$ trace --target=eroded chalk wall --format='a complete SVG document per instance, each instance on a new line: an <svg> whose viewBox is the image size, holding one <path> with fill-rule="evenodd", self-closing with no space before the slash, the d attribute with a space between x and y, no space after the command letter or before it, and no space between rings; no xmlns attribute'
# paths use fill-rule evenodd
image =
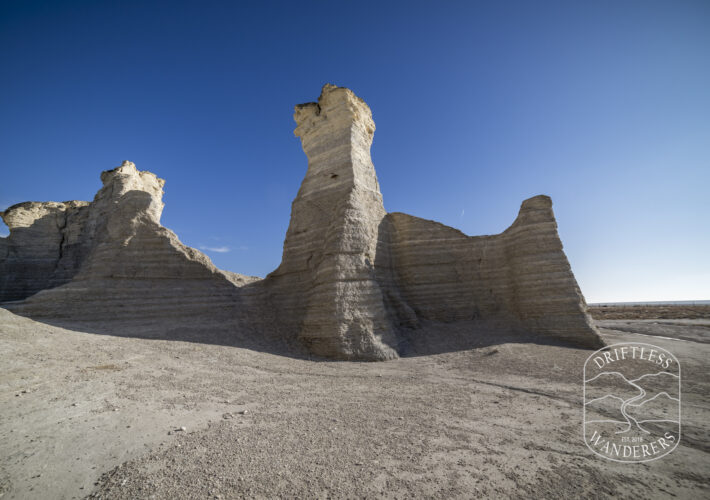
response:
<svg viewBox="0 0 710 500"><path fill-rule="evenodd" d="M0 239L0 302L21 300L47 288L52 288L69 282L75 276L88 253L88 242L82 236L88 213L87 207L90 203L79 201L67 202L25 202L10 207L0 214L10 230L10 236Z"/></svg>
<svg viewBox="0 0 710 500"><path fill-rule="evenodd" d="M523 202L517 219L507 230L498 235L469 237L457 230L438 223L399 213L388 214L392 221L391 245L396 282L402 297L420 318L447 322L477 319L490 319L552 339L564 340L577 345L596 348L602 345L597 332L586 311L586 304L563 251L549 196L538 196Z"/></svg>

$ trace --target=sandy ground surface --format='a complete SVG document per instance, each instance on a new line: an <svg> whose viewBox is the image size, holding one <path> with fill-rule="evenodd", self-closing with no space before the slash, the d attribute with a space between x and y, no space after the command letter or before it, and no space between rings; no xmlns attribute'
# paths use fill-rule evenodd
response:
<svg viewBox="0 0 710 500"><path fill-rule="evenodd" d="M281 356L244 348L207 343L114 336L59 328L18 316L0 308L0 494L1 498L157 498L328 497L447 498L710 498L710 321L609 319L598 321L607 342L649 342L672 351L683 364L683 435L679 447L665 458L642 464L618 464L595 456L582 442L582 368L589 351L562 346L533 344L524 339L489 337L468 344L460 351L432 341L428 354L382 363L327 362ZM431 325L421 334L433 336L454 326Z"/></svg>

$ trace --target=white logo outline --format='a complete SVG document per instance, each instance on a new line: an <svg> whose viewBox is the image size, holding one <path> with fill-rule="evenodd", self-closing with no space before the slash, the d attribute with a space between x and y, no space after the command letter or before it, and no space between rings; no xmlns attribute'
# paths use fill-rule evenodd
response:
<svg viewBox="0 0 710 500"><path fill-rule="evenodd" d="M583 418L582 437L586 446L596 455L610 461L622 463L645 463L665 457L676 449L681 441L682 433L682 420L681 365L676 356L666 349L652 344L637 342L622 342L606 346L590 354L583 365L583 398L582 402L583 412ZM659 456L646 459L632 460L621 460L604 455L595 450L587 439L587 423L604 421L587 421L587 404L594 401L610 396L608 395L587 402L587 383L605 373L615 373L621 376L625 381L638 388L643 393L624 402L624 410L632 402L643 398L645 390L634 383L645 376L657 375L661 373L667 373L678 379L678 398L673 398L666 392L662 392L638 405L639 407L664 393L672 400L678 401L678 421L667 420L678 424L678 435L673 446ZM615 347L631 345L649 347L665 353L676 362L678 369L677 375L668 372L648 373L629 381L624 375L618 372L603 372L587 380L587 365L598 354L611 350ZM635 422L642 431L647 432L639 424L647 421ZM631 418L622 410L623 417ZM611 395L617 399L622 399Z"/></svg>

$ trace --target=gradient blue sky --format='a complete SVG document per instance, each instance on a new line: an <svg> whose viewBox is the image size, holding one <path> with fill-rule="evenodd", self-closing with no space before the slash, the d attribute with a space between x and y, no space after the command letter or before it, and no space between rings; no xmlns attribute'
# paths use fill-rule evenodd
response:
<svg viewBox="0 0 710 500"><path fill-rule="evenodd" d="M371 106L377 127L372 153L388 211L400 211L449 224L471 235L499 233L515 219L521 200L542 193L552 196L565 250L588 302L710 299L710 1L600 1L376 2L48 1L20 0L0 3L0 209L24 200L91 200L100 186L99 174L128 159L166 179L163 222L187 244L204 250L220 268L262 277L278 265L292 203L308 164L293 130L293 105L315 100L326 81L351 88Z"/></svg>

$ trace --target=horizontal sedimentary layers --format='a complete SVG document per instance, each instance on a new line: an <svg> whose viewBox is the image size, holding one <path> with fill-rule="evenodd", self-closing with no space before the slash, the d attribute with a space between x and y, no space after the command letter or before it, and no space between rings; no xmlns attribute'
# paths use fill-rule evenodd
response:
<svg viewBox="0 0 710 500"><path fill-rule="evenodd" d="M390 237L392 257L397 286L403 298L421 319L450 322L480 319L492 319L513 329L521 330L587 347L600 347L601 341L586 311L585 303L562 248L549 197L539 196L523 202L518 218L506 231L498 235L469 237L457 230L438 223L399 213L388 214L392 229Z"/></svg>
<svg viewBox="0 0 710 500"><path fill-rule="evenodd" d="M175 234L160 225L163 180L151 173L138 171L132 163L125 161L123 166L102 173L103 186L91 203L83 202L24 204L6 211L5 218L11 222L11 233L5 242L20 257L1 261L11 276L8 281L24 286L23 295L31 295L25 301L5 306L16 312L38 318L84 322L154 324L202 318L227 324L245 316L241 310L259 314L252 300L241 299L238 290L256 279L218 270L204 254L181 243ZM44 282L25 278L21 273L40 273L50 270L51 279ZM7 297L19 285L2 287ZM250 307L238 307L246 300ZM33 259L36 254L44 260Z"/></svg>
<svg viewBox="0 0 710 500"><path fill-rule="evenodd" d="M10 229L12 236L0 239L0 302L21 300L42 290L67 283L71 280L88 254L88 242L80 236L88 215L88 202L71 201L62 203L54 202L26 202L10 207L1 214L4 221Z"/></svg>
<svg viewBox="0 0 710 500"><path fill-rule="evenodd" d="M524 201L514 224L501 235L506 241L506 256L510 263L510 274L513 285L512 303L516 314L530 331L543 336L564 340L584 347L595 348L603 347L603 343L587 311L586 303L574 276L560 240L550 198L546 196L538 196Z"/></svg>
<svg viewBox="0 0 710 500"><path fill-rule="evenodd" d="M477 319L487 317L512 317L512 286L508 279L510 273L506 261L503 241L497 236L469 237L455 229L436 222L400 213L390 213L387 218L391 221L390 245L396 284L402 297L421 319L449 322Z"/></svg>
<svg viewBox="0 0 710 500"><path fill-rule="evenodd" d="M313 354L348 359L385 359L396 357L396 340L389 321L375 269L380 224L385 215L378 183L370 155L374 126L369 108L348 89L325 85L318 102L297 106L294 117L297 123L296 135L300 137L308 160L308 170L293 205L290 223L285 242L282 263L267 279L272 303L281 323L287 325Z"/></svg>

